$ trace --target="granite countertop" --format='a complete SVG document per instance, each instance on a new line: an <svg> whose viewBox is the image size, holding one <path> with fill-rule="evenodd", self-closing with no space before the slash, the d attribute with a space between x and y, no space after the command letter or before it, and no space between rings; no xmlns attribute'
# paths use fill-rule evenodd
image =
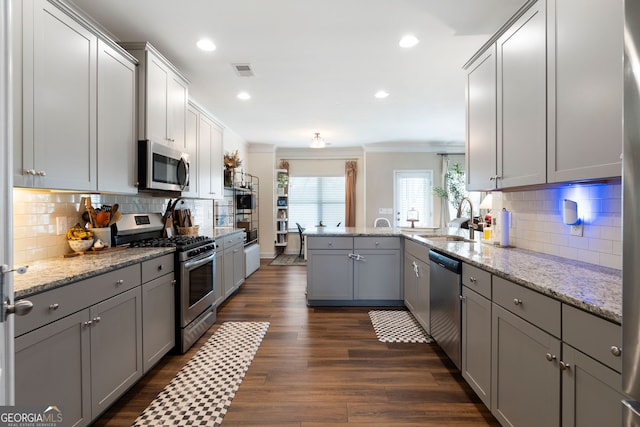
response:
<svg viewBox="0 0 640 427"><path fill-rule="evenodd" d="M167 254L175 252L175 248L171 247L151 248L121 248L117 247L110 250L106 250L102 253L85 255L67 258L59 257L28 263L28 271L24 274L14 274L14 295L16 300L85 279Z"/></svg>
<svg viewBox="0 0 640 427"><path fill-rule="evenodd" d="M474 242L448 242L432 240L422 235L454 234L468 239L468 230L454 229L426 230L422 232L387 228L323 228L308 228L303 234L310 236L402 236L456 258L531 289L619 324L622 320L622 271L564 258L516 248L501 248L479 241L480 233L477 233Z"/></svg>
<svg viewBox="0 0 640 427"><path fill-rule="evenodd" d="M228 227L216 227L218 228L214 228L213 236L210 236L215 239L221 238L228 235L239 232L244 232L244 229L240 228Z"/></svg>

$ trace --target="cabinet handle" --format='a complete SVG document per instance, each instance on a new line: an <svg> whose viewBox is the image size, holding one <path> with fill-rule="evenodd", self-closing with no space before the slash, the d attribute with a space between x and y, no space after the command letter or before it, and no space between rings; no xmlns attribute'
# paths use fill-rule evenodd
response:
<svg viewBox="0 0 640 427"><path fill-rule="evenodd" d="M616 346L611 346L610 350L613 356L614 355L616 357L620 357L622 352L622 350L620 347Z"/></svg>
<svg viewBox="0 0 640 427"><path fill-rule="evenodd" d="M513 301L515 306L522 305L523 303L523 301L517 298L516 297Z"/></svg>
<svg viewBox="0 0 640 427"><path fill-rule="evenodd" d="M177 282L175 279L171 281L171 285L174 286Z"/></svg>
<svg viewBox="0 0 640 427"><path fill-rule="evenodd" d="M556 356L551 354L552 353L546 353L545 357L547 361L551 361L550 362L556 359Z"/></svg>
<svg viewBox="0 0 640 427"><path fill-rule="evenodd" d="M98 316L94 318L93 321L93 322L98 323L99 323L101 319L102 318Z"/></svg>
<svg viewBox="0 0 640 427"><path fill-rule="evenodd" d="M328 246L332 246L332 242L330 242L332 241L328 242Z"/></svg>
<svg viewBox="0 0 640 427"><path fill-rule="evenodd" d="M570 365L569 364L562 361L560 361L559 364L560 369L563 370L568 370L570 369Z"/></svg>
<svg viewBox="0 0 640 427"><path fill-rule="evenodd" d="M36 175L41 176L46 176L46 172L44 171L36 171Z"/></svg>
<svg viewBox="0 0 640 427"><path fill-rule="evenodd" d="M54 304L50 304L49 307L50 310L57 310L59 308L59 304L57 303L52 303Z"/></svg>
<svg viewBox="0 0 640 427"><path fill-rule="evenodd" d="M87 321L83 323L83 326L87 327L91 326L92 322L91 320L89 321Z"/></svg>
<svg viewBox="0 0 640 427"><path fill-rule="evenodd" d="M122 279L118 280L114 283L118 286L122 285L123 283L124 285L124 280Z"/></svg>
<svg viewBox="0 0 640 427"><path fill-rule="evenodd" d="M477 278L473 277L475 276L470 276L469 279L471 283L473 283L477 282Z"/></svg>
<svg viewBox="0 0 640 427"><path fill-rule="evenodd" d="M160 271L163 270L163 265L160 265L156 268Z"/></svg>
<svg viewBox="0 0 640 427"><path fill-rule="evenodd" d="M23 172L27 175L35 175L35 170L31 169L28 169Z"/></svg>
<svg viewBox="0 0 640 427"><path fill-rule="evenodd" d="M381 244L379 242L375 242L375 246L379 246Z"/></svg>
<svg viewBox="0 0 640 427"><path fill-rule="evenodd" d="M459 299L460 301L464 301L465 300L465 296L461 295L459 295Z"/></svg>

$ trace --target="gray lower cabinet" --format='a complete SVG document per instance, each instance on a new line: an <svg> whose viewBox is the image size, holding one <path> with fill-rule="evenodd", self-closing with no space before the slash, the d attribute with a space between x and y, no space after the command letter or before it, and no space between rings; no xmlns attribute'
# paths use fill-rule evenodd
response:
<svg viewBox="0 0 640 427"><path fill-rule="evenodd" d="M349 255L353 251L349 250L323 250L307 249L307 299L310 301L314 300L325 301L353 301L353 264ZM308 241L313 241L313 239L308 239Z"/></svg>
<svg viewBox="0 0 640 427"><path fill-rule="evenodd" d="M243 242L243 232L238 232L224 237L222 263L222 277L224 293L224 298L227 298L237 290L244 281L245 277Z"/></svg>
<svg viewBox="0 0 640 427"><path fill-rule="evenodd" d="M524 427L551 427L560 425L560 371L558 367L560 356L561 344L559 339L508 311L504 308L494 303L492 307L492 360L491 373L492 381L491 412L502 425Z"/></svg>
<svg viewBox="0 0 640 427"><path fill-rule="evenodd" d="M621 374L600 363L581 352L566 344L562 345L562 423L563 427L586 427L619 426L623 425L622 418L621 401L625 398L621 391Z"/></svg>
<svg viewBox="0 0 640 427"><path fill-rule="evenodd" d="M90 357L90 329L87 324L90 320L89 308L63 318L19 337L15 338L15 403L22 407L43 407L56 405L64 410L63 414L66 426L81 426L88 425L92 418L91 410L90 391L91 384L90 373L91 364Z"/></svg>
<svg viewBox="0 0 640 427"><path fill-rule="evenodd" d="M176 333L175 312L175 297L174 254L168 254L154 259L145 261L141 264L143 332L143 369L145 373L175 346Z"/></svg>
<svg viewBox="0 0 640 427"><path fill-rule="evenodd" d="M307 236L307 300L309 304L358 305L369 304L382 305L402 305L403 295L401 266L400 237L355 237Z"/></svg>
<svg viewBox="0 0 640 427"><path fill-rule="evenodd" d="M218 247L215 258L216 271L215 272L215 288L214 290L215 300L214 304L217 308L225 299L224 285L223 266L223 253L222 248Z"/></svg>
<svg viewBox="0 0 640 427"><path fill-rule="evenodd" d="M175 346L175 283L174 272L142 284L142 309L144 330L143 337L143 372L147 372L168 352Z"/></svg>
<svg viewBox="0 0 640 427"><path fill-rule="evenodd" d="M491 409L491 362L492 304L490 300L463 285L462 289L461 328L461 368L463 377L487 407Z"/></svg>
<svg viewBox="0 0 640 427"><path fill-rule="evenodd" d="M401 259L399 250L388 249L390 250L356 250L359 257L354 259L354 299L359 300L369 300L373 301L388 300L402 300L402 288L399 284L400 278L400 269Z"/></svg>
<svg viewBox="0 0 640 427"><path fill-rule="evenodd" d="M141 377L143 372L142 361L142 296L140 286L130 290L90 307L91 323L91 388L92 414L94 418L108 408L112 403Z"/></svg>
<svg viewBox="0 0 640 427"><path fill-rule="evenodd" d="M404 302L407 307L426 332L430 334L430 317L429 306L430 284L430 267L428 262L428 248L417 244L407 240L405 241L404 264L404 272L403 276L404 286Z"/></svg>
<svg viewBox="0 0 640 427"><path fill-rule="evenodd" d="M15 319L15 371L16 405L23 406L57 405L63 410L65 425L86 426L109 407L153 365L175 345L173 253L159 257L28 297L35 304L32 313Z"/></svg>

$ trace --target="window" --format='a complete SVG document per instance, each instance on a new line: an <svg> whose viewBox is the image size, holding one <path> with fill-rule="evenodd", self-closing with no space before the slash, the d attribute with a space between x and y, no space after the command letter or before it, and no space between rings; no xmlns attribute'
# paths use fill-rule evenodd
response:
<svg viewBox="0 0 640 427"><path fill-rule="evenodd" d="M395 209L396 214L395 219L395 226L400 227L406 227L411 226L411 222L407 221L409 215L409 211L417 211L418 221L415 222L415 227L429 227L433 225L433 215L432 211L433 207L433 194L432 181L433 172L429 170L418 170L416 171L395 171L394 175Z"/></svg>
<svg viewBox="0 0 640 427"><path fill-rule="evenodd" d="M340 224L344 225L345 211L345 176L335 177L302 177L290 176L289 181L289 223L291 228L297 223L306 228L318 225L320 221L327 226L334 227Z"/></svg>

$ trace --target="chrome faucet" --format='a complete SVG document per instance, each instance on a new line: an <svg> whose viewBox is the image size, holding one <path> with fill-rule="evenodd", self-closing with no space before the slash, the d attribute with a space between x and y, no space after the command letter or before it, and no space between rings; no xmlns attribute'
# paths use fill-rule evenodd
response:
<svg viewBox="0 0 640 427"><path fill-rule="evenodd" d="M473 203L471 199L467 197L464 197L460 202L460 203L457 210L457 218L460 218L462 214L462 207L464 202L467 201L470 207L471 214L469 215L471 216L468 227L469 227L469 238L473 240L474 238L474 232L478 227L473 221L473 212L474 208Z"/></svg>

